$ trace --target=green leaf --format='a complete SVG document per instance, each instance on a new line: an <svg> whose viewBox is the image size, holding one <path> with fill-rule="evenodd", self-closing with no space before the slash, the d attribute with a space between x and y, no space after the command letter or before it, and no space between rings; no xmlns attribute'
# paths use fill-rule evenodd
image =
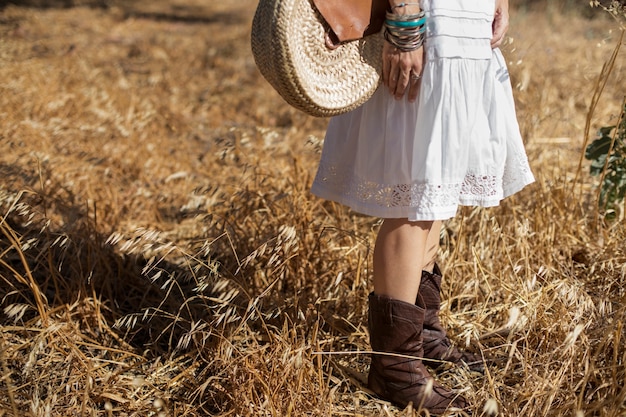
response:
<svg viewBox="0 0 626 417"><path fill-rule="evenodd" d="M599 129L599 134L604 137L605 136L611 136L611 131L617 126L613 125L615 126L606 126Z"/></svg>
<svg viewBox="0 0 626 417"><path fill-rule="evenodd" d="M592 176L596 176L601 174L604 168L606 157L606 155L600 155L597 159L593 160L590 165L590 173Z"/></svg>
<svg viewBox="0 0 626 417"><path fill-rule="evenodd" d="M607 136L604 136L595 140L588 145L585 155L586 159L592 160L596 160L601 157L607 155L610 148L611 138Z"/></svg>
<svg viewBox="0 0 626 417"><path fill-rule="evenodd" d="M620 202L626 198L626 117L622 114L619 126L606 126L599 129L598 136L594 141L589 144L585 150L585 158L591 161L590 166L590 174L595 176L601 175L606 168L605 176L599 186L599 206L604 213L605 218L616 215L615 209ZM626 107L622 110L626 113ZM613 143L613 149L611 149L611 143ZM613 130L617 128L617 132Z"/></svg>

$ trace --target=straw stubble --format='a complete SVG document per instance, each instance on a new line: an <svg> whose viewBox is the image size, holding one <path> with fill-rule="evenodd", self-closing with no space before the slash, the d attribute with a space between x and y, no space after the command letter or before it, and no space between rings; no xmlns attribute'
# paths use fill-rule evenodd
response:
<svg viewBox="0 0 626 417"><path fill-rule="evenodd" d="M307 117L284 104L257 72L248 48L253 1L224 4L188 1L171 6L157 1L105 8L37 9L8 6L0 11L0 176L0 262L2 325L0 344L0 409L15 415L205 416L210 415L418 415L416 409L399 410L371 396L364 385L368 366L367 295L371 289L371 250L379 222L313 197L308 190L318 161L326 120ZM624 412L624 286L626 258L623 223L598 223L593 178L576 172L587 115L600 65L610 57L616 36L605 19L588 20L574 16L513 13L511 37L505 48L515 88L519 117L537 183L492 210L464 209L443 229L440 262L445 271L442 317L455 342L495 360L484 376L450 368L439 377L445 385L465 391L477 415L618 415ZM617 88L625 70L618 59L590 123L595 128L610 123L624 94Z"/></svg>

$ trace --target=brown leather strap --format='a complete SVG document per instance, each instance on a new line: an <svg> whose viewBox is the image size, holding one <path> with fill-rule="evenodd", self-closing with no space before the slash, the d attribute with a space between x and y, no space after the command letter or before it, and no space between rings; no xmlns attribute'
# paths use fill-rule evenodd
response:
<svg viewBox="0 0 626 417"><path fill-rule="evenodd" d="M337 44L348 41L359 39L363 37L380 31L385 18L385 13L389 5L388 0L312 0L319 12L331 28L333 33L329 34L332 43Z"/></svg>

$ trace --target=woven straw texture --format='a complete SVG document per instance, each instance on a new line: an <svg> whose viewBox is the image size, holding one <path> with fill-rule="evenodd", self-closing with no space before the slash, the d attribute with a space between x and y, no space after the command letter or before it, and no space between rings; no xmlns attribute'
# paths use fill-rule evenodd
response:
<svg viewBox="0 0 626 417"><path fill-rule="evenodd" d="M319 13L310 0L260 0L253 20L251 45L254 58L261 73L266 79L289 104L313 116L322 117L334 116L352 110L367 101L376 90L381 80L382 68L381 60L383 40L381 34L372 35L362 39L343 44L335 49L328 48L325 43L325 34L328 27Z"/></svg>

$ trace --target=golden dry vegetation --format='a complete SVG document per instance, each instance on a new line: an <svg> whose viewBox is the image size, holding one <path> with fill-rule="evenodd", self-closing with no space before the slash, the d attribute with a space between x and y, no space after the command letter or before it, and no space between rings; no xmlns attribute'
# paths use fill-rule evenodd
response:
<svg viewBox="0 0 626 417"><path fill-rule="evenodd" d="M0 10L0 181L0 416L410 416L418 413L411 408L402 411L370 395L365 386L369 347L365 320L371 272L370 257L378 222L309 194L327 120L310 118L288 107L258 74L249 50L249 27L256 3L251 0L231 2L177 0L121 2L109 7L33 8L8 5ZM460 389L472 401L474 416L617 416L626 414L626 348L625 333L626 236L623 217L612 223L601 222L596 206L596 179L589 176L586 164L578 171L587 120L591 136L598 127L615 123L624 94L625 52L618 54L596 109L589 111L599 74L620 41L619 25L596 8L581 15L558 7L523 8L513 11L511 38L505 48L515 89L519 119L537 182L493 210L463 208L444 228L440 260L445 272L443 318L457 343L482 352L494 361L484 376L453 368L439 377L445 384Z"/></svg>

